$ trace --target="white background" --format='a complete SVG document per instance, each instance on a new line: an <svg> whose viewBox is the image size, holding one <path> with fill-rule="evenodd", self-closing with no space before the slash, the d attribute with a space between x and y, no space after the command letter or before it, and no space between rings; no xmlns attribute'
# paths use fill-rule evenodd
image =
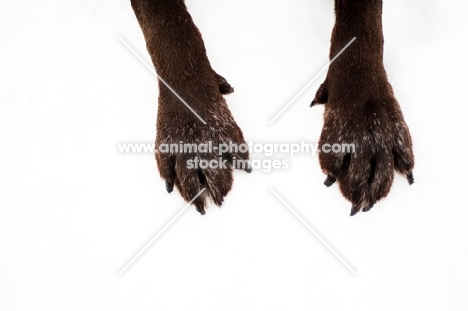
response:
<svg viewBox="0 0 468 311"><path fill-rule="evenodd" d="M129 1L20 1L2 0L0 10L0 310L438 310L467 310L468 275L467 222L466 90L468 63L466 56L466 2L384 0L385 66L413 136L416 159L415 184L410 187L402 176L396 176L391 193L368 213L349 218L351 204L342 197L337 186L326 189L316 155L291 156L291 169L271 172L235 173L235 183L221 210L211 205L206 216L201 216L190 206L119 278L117 273L185 204L176 191L167 195L152 155L122 155L116 147L121 142L154 142L158 81L118 39L120 35L149 62L144 40ZM247 140L262 142L316 142L321 132L323 107L307 108L325 74L318 78L273 125L266 124L328 61L329 38L334 21L332 0L255 1L186 0L190 12L202 32L212 65L236 88L226 99ZM357 272L356 277L268 191L271 186Z"/></svg>

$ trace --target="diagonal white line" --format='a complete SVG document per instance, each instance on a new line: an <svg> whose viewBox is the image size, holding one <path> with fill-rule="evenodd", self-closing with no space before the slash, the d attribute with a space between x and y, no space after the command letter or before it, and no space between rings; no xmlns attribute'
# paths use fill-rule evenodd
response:
<svg viewBox="0 0 468 311"><path fill-rule="evenodd" d="M282 204L286 206L301 223L320 241L338 260L351 272L355 275L357 275L357 274L354 269L352 269L348 263L340 256L333 249L320 235L316 233L314 229L309 225L282 199L273 189L269 188L270 192L272 192Z"/></svg>
<svg viewBox="0 0 468 311"><path fill-rule="evenodd" d="M205 120L200 117L193 108L192 109L183 98L163 79L159 76L153 68L149 65L138 55L134 49L130 47L128 43L121 37L119 35L119 40L140 60L160 81L181 101L203 124L207 124Z"/></svg>
<svg viewBox="0 0 468 311"><path fill-rule="evenodd" d="M330 61L330 62L315 75L312 80L303 87L282 109L270 120L268 124L272 124L292 103L317 79L341 54L356 40L356 36Z"/></svg>
<svg viewBox="0 0 468 311"><path fill-rule="evenodd" d="M137 258L155 241L172 223L184 212L187 207L203 193L206 189L207 188L203 188L192 200L188 203L170 220L153 238L135 255L124 267L116 276L120 276Z"/></svg>

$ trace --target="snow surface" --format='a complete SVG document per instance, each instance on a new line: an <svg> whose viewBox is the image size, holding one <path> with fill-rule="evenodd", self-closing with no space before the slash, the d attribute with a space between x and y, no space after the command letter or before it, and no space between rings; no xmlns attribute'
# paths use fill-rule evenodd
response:
<svg viewBox="0 0 468 311"><path fill-rule="evenodd" d="M467 104L466 1L402 0L384 1L385 66L412 133L416 158L415 184L409 188L404 178L397 175L391 193L369 213L349 217L350 205L335 186L327 190L316 156L300 155L292 156L289 170L235 174L235 183L221 210L212 206L203 218L190 206L120 277L116 274L186 204L177 193L167 194L152 155L125 155L118 152L117 145L123 142L154 142L158 81L117 38L122 37L149 62L144 40L128 0L63 1L3 1L0 5L0 274L0 310L270 310L467 310L468 272L466 181L466 110ZM325 74L316 80L271 126L266 123L328 62L329 39L334 20L332 0L223 0L187 0L187 5L203 35L211 63L236 89L226 99L247 140L262 142L316 142L321 132L323 107L307 108ZM354 276L288 209L267 190L272 187L358 274Z"/></svg>

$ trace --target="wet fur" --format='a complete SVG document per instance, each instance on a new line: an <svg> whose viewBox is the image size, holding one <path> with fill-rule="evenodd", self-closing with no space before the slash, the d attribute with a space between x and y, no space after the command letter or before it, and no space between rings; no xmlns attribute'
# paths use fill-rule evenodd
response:
<svg viewBox="0 0 468 311"><path fill-rule="evenodd" d="M336 180L344 197L352 202L351 215L371 209L375 203L389 193L394 176L394 170L407 176L409 183L413 183L412 170L414 166L411 137L400 108L387 77L383 63L382 0L335 0L335 10L336 20L331 39L330 58L334 57L355 36L356 40L330 67L325 80L318 90L312 105L325 104L324 125L320 138L319 147L326 143L354 143L357 151L351 154L341 153L320 153L319 160L323 172L328 175L325 183L328 187Z"/></svg>

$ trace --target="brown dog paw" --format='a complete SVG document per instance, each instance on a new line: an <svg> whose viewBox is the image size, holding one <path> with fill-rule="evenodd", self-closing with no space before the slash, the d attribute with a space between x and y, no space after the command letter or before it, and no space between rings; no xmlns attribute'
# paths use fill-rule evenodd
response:
<svg viewBox="0 0 468 311"><path fill-rule="evenodd" d="M412 170L414 165L410 134L397 103L394 99L388 98L377 100L369 100L363 105L355 105L349 104L345 107L325 106L325 119L319 145L320 154L319 159L322 170L327 176L324 184L329 187L337 180L341 191L345 198L352 202L351 216L360 211L368 212L377 201L383 198L389 193L394 176L394 171L404 174L411 185L414 181Z"/></svg>
<svg viewBox="0 0 468 311"><path fill-rule="evenodd" d="M206 123L205 125L187 109L178 110L173 108L181 105L170 100L171 104L164 102L164 94L160 100L157 124L156 153L156 159L161 177L166 180L166 189L170 194L175 186L184 199L189 202L205 189L193 202L196 208L201 214L205 214L205 209L210 199L216 205L221 206L233 183L233 169L242 169L250 173L248 162L249 154L241 131L235 121L221 96L217 98L216 108L208 109L198 109L198 113Z"/></svg>
<svg viewBox="0 0 468 311"><path fill-rule="evenodd" d="M336 22L332 34L330 52L331 63L325 81L319 88L311 105L324 104L324 124L319 143L321 169L327 176L324 185L331 186L336 180L344 197L352 202L351 216L360 211L369 211L377 201L385 197L389 192L394 176L394 171L404 174L411 185L414 181L413 175L414 159L410 134L391 86L388 82L383 62L382 0L373 1L357 0L335 1Z"/></svg>
<svg viewBox="0 0 468 311"><path fill-rule="evenodd" d="M147 49L160 79L156 145L156 158L161 177L166 180L166 189L170 194L175 186L186 201L190 202L194 199L193 203L201 214L205 214L205 208L209 199L219 206L223 203L224 198L230 190L233 182L233 168L243 168L248 171L248 150L241 151L235 148L245 143L242 133L233 118L222 95L232 93L234 88L224 78L213 70L208 59L202 36L192 19L183 1L164 1L132 0L131 3L145 38ZM226 145L235 147L226 150Z"/></svg>

